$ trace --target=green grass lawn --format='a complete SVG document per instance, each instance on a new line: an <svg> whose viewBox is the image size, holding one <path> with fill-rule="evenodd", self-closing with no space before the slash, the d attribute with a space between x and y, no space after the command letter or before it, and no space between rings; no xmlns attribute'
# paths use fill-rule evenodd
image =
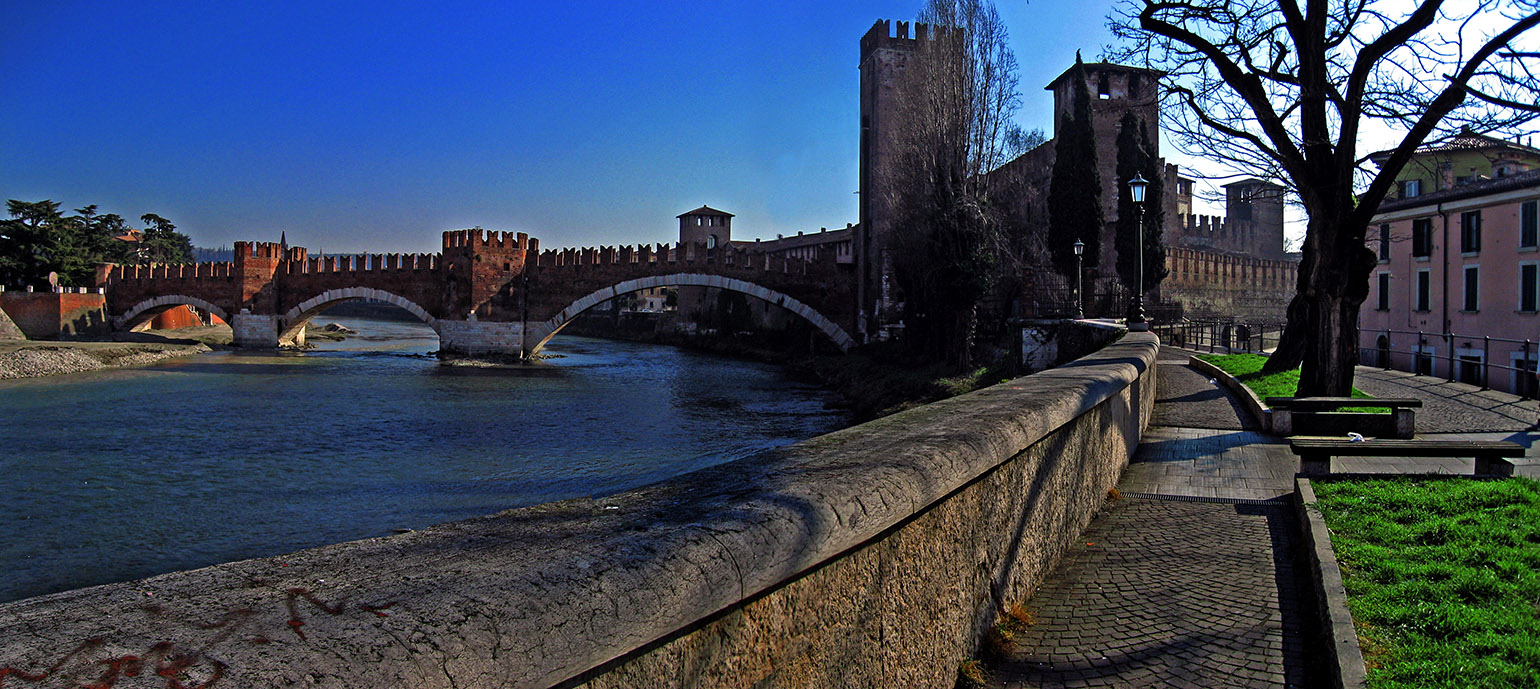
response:
<svg viewBox="0 0 1540 689"><path fill-rule="evenodd" d="M1376 480L1321 480L1313 483L1344 577L1351 611L1369 669L1370 688L1451 687L1540 687L1540 482L1522 478L1489 481L1398 477Z"/></svg>
<svg viewBox="0 0 1540 689"><path fill-rule="evenodd" d="M1262 373L1261 369L1268 357L1256 354L1239 354L1221 355L1205 354L1197 357L1213 364L1231 375L1258 395L1264 402L1267 397L1293 397L1297 391L1300 373L1298 369L1267 374ZM1389 413L1389 408L1353 407L1339 410L1345 412ZM1369 395L1353 387L1351 397L1373 399Z"/></svg>

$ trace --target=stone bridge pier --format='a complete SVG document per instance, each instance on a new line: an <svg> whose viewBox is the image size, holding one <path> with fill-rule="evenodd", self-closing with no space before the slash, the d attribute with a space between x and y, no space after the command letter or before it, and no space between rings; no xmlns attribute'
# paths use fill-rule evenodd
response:
<svg viewBox="0 0 1540 689"><path fill-rule="evenodd" d="M540 251L538 240L521 233L462 230L443 233L442 251L434 254L370 254L311 257L305 248L269 243L236 242L234 261L175 266L102 266L97 272L115 328L129 330L170 308L188 304L229 322L236 346L262 348L303 343L305 324L331 306L345 301L372 300L393 304L414 315L438 334L442 354L527 356L537 351L578 314L620 294L660 286L700 286L740 292L765 300L807 320L842 351L854 346L854 272L827 247L793 257L725 246L709 248L704 244L649 245Z"/></svg>

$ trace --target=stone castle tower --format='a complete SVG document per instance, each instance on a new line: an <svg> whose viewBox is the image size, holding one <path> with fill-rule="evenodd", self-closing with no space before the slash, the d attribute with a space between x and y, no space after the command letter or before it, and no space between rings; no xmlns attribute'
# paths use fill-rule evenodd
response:
<svg viewBox="0 0 1540 689"><path fill-rule="evenodd" d="M1117 139L1124 114L1131 112L1147 127L1158 158L1159 148L1158 71L1100 62L1081 64L1078 77L1085 83L1089 94L1093 136L1097 153L1097 170L1101 188L1104 224L1101 234L1099 263L1103 273L1110 273L1116 262L1116 243L1114 235L1120 194L1127 194L1126 181L1117 178ZM1057 141L1061 130L1073 115L1076 67L1072 66L1045 86L1054 97L1054 124L1053 141ZM1175 186L1169 180L1164 187L1169 190ZM1168 192L1166 196L1168 207L1173 194ZM1175 215L1168 211L1167 218Z"/></svg>
<svg viewBox="0 0 1540 689"><path fill-rule="evenodd" d="M871 338L881 323L895 322L893 287L887 277L891 264L888 249L892 231L892 180L889 171L900 132L899 123L902 116L900 85L907 63L913 58L918 41L930 39L929 26L914 23L914 36L910 35L911 23L903 21L878 20L860 41L860 84L859 223L856 228L854 252L857 260L858 338Z"/></svg>
<svg viewBox="0 0 1540 689"><path fill-rule="evenodd" d="M731 224L734 214L704 206L677 216L680 222L679 241L681 251L693 251L695 245L703 245L709 252L719 246L726 247L731 245ZM677 305L678 312L690 318L697 318L702 309L707 308L708 288L687 286L678 288Z"/></svg>
<svg viewBox="0 0 1540 689"><path fill-rule="evenodd" d="M936 40L940 33L928 25L879 19L860 41L860 219L855 240L862 333L870 337L881 324L896 321L901 315L894 312L894 287L887 278L891 265L886 251L893 232L891 175L889 171L901 131L902 109L900 83L921 41ZM1091 97L1091 108L1106 225L1102 232L1101 266L1115 265L1114 231L1118 197L1125 181L1116 179L1116 141L1123 113L1132 111L1147 125L1152 141L1159 140L1157 71L1102 62L1069 68L1045 87L1054 94L1054 134L1072 114L1074 80L1077 74L1086 84ZM1051 141L1022 157L1040 159L1035 167L1045 170L1051 167L1053 149ZM1174 193L1167 193L1167 218L1176 218ZM1046 178L1025 180L1027 184L1046 186ZM1175 178L1168 180L1167 189L1175 189Z"/></svg>
<svg viewBox="0 0 1540 689"><path fill-rule="evenodd" d="M858 324L861 340L877 337L882 327L899 321L888 249L894 233L892 170L903 130L902 80L922 43L950 35L923 24L879 19L860 40L860 222L853 237L858 277ZM1001 167L1020 188L1022 202L1029 216L1042 219L1058 133L1073 113L1075 81L1082 80L1088 91L1105 223L1101 235L1098 275L1087 275L1099 283L1089 288L1105 291L1116 287L1116 225L1119 196L1127 193L1127 180L1117 179L1117 138L1123 116L1132 112L1145 126L1159 158L1160 132L1159 82L1163 72L1098 61L1069 67L1045 87L1054 97L1054 138ZM1162 161L1164 233L1167 247L1184 247L1242 258L1283 260L1283 188L1260 179L1242 180L1225 186L1228 219L1192 215L1193 180L1180 176L1179 167Z"/></svg>

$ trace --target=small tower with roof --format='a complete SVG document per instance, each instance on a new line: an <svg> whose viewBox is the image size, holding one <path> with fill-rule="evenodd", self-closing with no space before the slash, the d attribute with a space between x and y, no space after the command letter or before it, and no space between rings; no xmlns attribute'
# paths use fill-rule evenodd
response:
<svg viewBox="0 0 1540 689"><path fill-rule="evenodd" d="M731 240L730 234L732 214L703 205L699 208L677 216L680 222L679 243L686 245L693 243L703 244L709 249L727 245Z"/></svg>
<svg viewBox="0 0 1540 689"><path fill-rule="evenodd" d="M732 214L703 205L676 217L680 220L680 232L679 236L681 257L694 250L693 245L703 245L708 251L720 246L728 246L731 239L730 233ZM716 291L710 288L685 286L678 288L677 308L686 320L698 319L709 303L715 299Z"/></svg>

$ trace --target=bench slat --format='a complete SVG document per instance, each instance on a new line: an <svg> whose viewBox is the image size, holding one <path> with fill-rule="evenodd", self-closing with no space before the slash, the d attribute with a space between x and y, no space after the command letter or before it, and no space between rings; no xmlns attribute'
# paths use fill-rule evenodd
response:
<svg viewBox="0 0 1540 689"><path fill-rule="evenodd" d="M1466 457L1485 456L1522 457L1526 453L1523 446L1507 441L1448 441L1426 440L1375 440L1355 441L1331 438L1295 438L1290 441L1291 448L1295 454L1330 454L1340 456L1413 456Z"/></svg>
<svg viewBox="0 0 1540 689"><path fill-rule="evenodd" d="M1312 410L1332 409L1346 407L1397 408L1422 408L1423 400L1410 398L1364 398L1342 397L1307 397L1303 398L1285 397L1268 397L1264 401L1271 409Z"/></svg>

